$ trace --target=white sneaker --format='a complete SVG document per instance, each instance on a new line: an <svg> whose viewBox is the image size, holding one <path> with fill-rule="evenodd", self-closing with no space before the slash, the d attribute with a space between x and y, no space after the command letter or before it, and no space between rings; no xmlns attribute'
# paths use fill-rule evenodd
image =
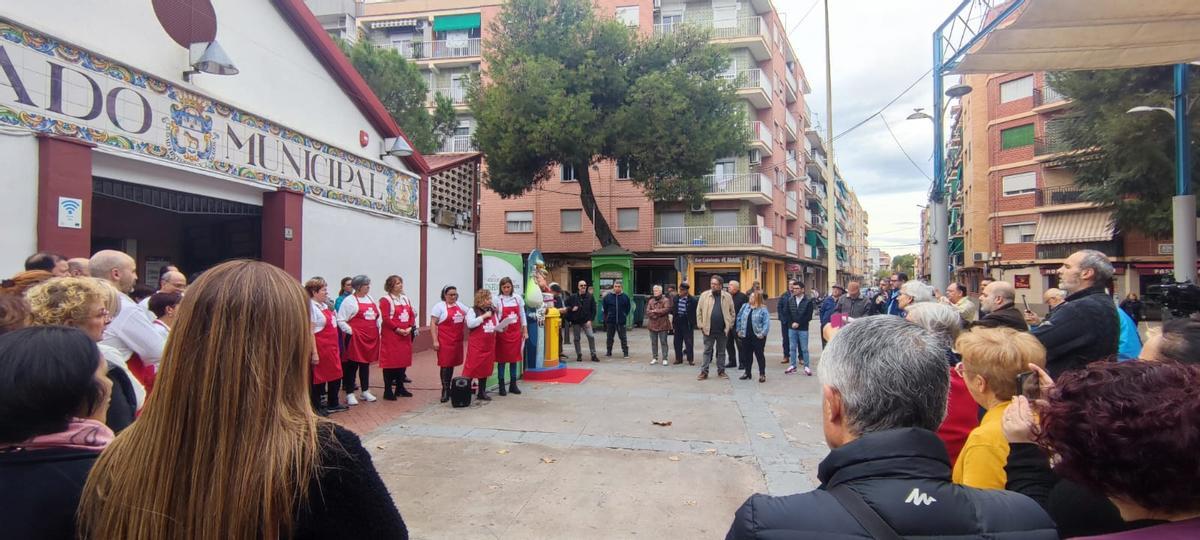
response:
<svg viewBox="0 0 1200 540"><path fill-rule="evenodd" d="M347 394L346 398L346 402L348 406L354 406L358 405L358 401L355 395L351 393L352 394Z"/></svg>
<svg viewBox="0 0 1200 540"><path fill-rule="evenodd" d="M374 402L378 399L368 391L365 390L361 392L363 400L367 402Z"/></svg>
<svg viewBox="0 0 1200 540"><path fill-rule="evenodd" d="M650 363L650 365L656 365L658 363L657 360L658 359L652 359Z"/></svg>

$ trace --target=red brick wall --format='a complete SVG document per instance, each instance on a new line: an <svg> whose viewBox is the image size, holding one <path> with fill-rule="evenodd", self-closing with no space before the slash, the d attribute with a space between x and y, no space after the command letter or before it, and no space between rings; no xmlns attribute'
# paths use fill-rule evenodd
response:
<svg viewBox="0 0 1200 540"><path fill-rule="evenodd" d="M989 193L990 212L1001 212L1032 209L1036 207L1036 195L1032 193L1008 196L1003 196L1003 177L1026 172L1035 172L1037 176L1037 186L1042 188L1042 166L1035 164L989 173Z"/></svg>
<svg viewBox="0 0 1200 540"><path fill-rule="evenodd" d="M1031 110L1035 104L1032 97L1020 99L1000 104L1000 85L1007 82L1023 78L1030 75L1034 75L1034 88L1038 87L1042 77L1042 73L1034 74L1027 72L1006 74L1002 76L990 79L987 86L987 97L990 105L988 119L993 120L1010 116Z"/></svg>
<svg viewBox="0 0 1200 540"><path fill-rule="evenodd" d="M1003 226L1008 224L1033 222L1037 223L1040 219L1040 214L1026 214L1026 215L1002 217L993 219L993 237L997 239L997 249L1002 255L1001 260L1024 260L1036 258L1036 243L1025 243L1005 244Z"/></svg>

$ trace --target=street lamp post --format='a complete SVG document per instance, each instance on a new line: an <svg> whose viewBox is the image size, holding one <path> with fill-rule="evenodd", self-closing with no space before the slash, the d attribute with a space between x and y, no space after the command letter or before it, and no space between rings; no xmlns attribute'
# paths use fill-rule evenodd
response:
<svg viewBox="0 0 1200 540"><path fill-rule="evenodd" d="M943 95L952 99L964 96L972 91L971 87L965 84L957 84L943 91L943 79L940 71L934 74L934 113L932 117L921 109L916 109L906 119L928 119L933 122L935 143L934 154L934 178L930 196L929 224L933 231L933 238L930 243L929 258L930 262L931 284L936 290L945 290L950 280L950 271L948 233L948 210L945 193L944 130L944 118ZM940 41L935 34L934 49L935 64L942 65Z"/></svg>

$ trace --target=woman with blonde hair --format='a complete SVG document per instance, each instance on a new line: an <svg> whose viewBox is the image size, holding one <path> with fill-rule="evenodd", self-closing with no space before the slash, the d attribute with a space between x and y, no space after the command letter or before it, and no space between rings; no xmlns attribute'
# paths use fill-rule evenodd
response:
<svg viewBox="0 0 1200 540"><path fill-rule="evenodd" d="M130 375L119 353L110 347L100 344L105 329L112 321L121 305L114 297L118 293L106 282L93 278L62 277L46 281L28 290L26 295L31 311L31 324L37 326L67 326L80 329L98 344L99 349L107 364L107 376L112 382L112 402L107 411L106 425L115 432L119 433L133 422L145 398L144 389Z"/></svg>
<svg viewBox="0 0 1200 540"><path fill-rule="evenodd" d="M315 415L307 396L312 342L306 293L292 277L270 264L236 259L209 269L189 288L165 352L154 396L139 419L104 451L88 478L79 507L80 535L85 538L157 539L162 538L220 539L345 537L350 538L407 538L407 528L356 435Z"/></svg>

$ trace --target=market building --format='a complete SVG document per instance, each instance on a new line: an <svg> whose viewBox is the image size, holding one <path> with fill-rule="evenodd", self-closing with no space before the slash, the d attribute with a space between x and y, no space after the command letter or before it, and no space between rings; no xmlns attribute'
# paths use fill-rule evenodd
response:
<svg viewBox="0 0 1200 540"><path fill-rule="evenodd" d="M411 148L400 129L302 1L179 0L171 2L72 3L67 10L62 2L17 2L0 7L0 159L6 168L0 211L8 222L0 246L6 272L18 270L27 254L42 250L80 258L101 249L119 249L134 256L141 279L155 286L158 269L169 260L191 275L229 258L257 258L275 264L300 280L319 274L335 285L342 276L368 274L380 287L388 274L402 275L422 315L446 283L472 288L475 245L474 184L456 180L462 171L478 173L478 157L442 162L434 167ZM435 199L458 218L431 223L431 182L444 190L464 191Z"/></svg>

